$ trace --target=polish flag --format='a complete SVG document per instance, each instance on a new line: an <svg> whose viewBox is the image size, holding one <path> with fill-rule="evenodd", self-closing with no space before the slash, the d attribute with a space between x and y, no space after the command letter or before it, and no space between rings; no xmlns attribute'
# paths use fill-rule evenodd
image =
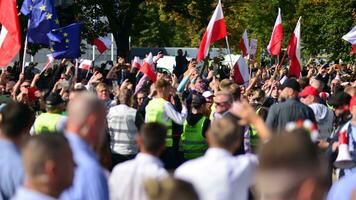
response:
<svg viewBox="0 0 356 200"><path fill-rule="evenodd" d="M141 68L140 69L141 72L145 74L149 77L151 81L156 82L157 78L157 76L155 72L154 73L153 64L153 58L152 53L149 53L149 54L144 61L144 62Z"/></svg>
<svg viewBox="0 0 356 200"><path fill-rule="evenodd" d="M234 75L235 81L238 85L239 84L247 86L249 82L249 72L248 67L243 56L239 56L239 57L236 62L234 66Z"/></svg>
<svg viewBox="0 0 356 200"><path fill-rule="evenodd" d="M108 37L101 37L94 39L93 43L97 48L98 50L101 54L107 50L111 46L112 42Z"/></svg>
<svg viewBox="0 0 356 200"><path fill-rule="evenodd" d="M92 64L92 60L84 59L83 59L80 64L79 67L80 68L87 71L90 70Z"/></svg>
<svg viewBox="0 0 356 200"><path fill-rule="evenodd" d="M227 36L227 34L225 22L221 5L221 1L219 0L218 4L215 10L206 30L204 34L198 50L197 60L198 62L202 60L208 55L209 49L210 44L219 40Z"/></svg>
<svg viewBox="0 0 356 200"><path fill-rule="evenodd" d="M6 67L17 54L21 47L21 41L20 30L16 0L0 0L0 23L2 27L0 34L0 67Z"/></svg>
<svg viewBox="0 0 356 200"><path fill-rule="evenodd" d="M247 30L245 30L241 39L240 40L240 47L242 51L244 57L250 54L250 50L249 41L247 33Z"/></svg>
<svg viewBox="0 0 356 200"><path fill-rule="evenodd" d="M140 69L142 65L142 60L137 56L136 55L132 61L132 66L137 68Z"/></svg>
<svg viewBox="0 0 356 200"><path fill-rule="evenodd" d="M356 53L356 25L351 31L342 37L342 39L346 40L347 41L352 44L352 48L351 53L352 54Z"/></svg>
<svg viewBox="0 0 356 200"><path fill-rule="evenodd" d="M289 76L293 76L297 78L299 78L299 77L301 73L301 63L300 44L300 25L301 17L300 17L296 26L294 32L291 37L287 50L288 56L290 60Z"/></svg>
<svg viewBox="0 0 356 200"><path fill-rule="evenodd" d="M282 23L281 12L280 7L278 10L278 15L276 20L275 23L271 37L271 38L267 47L267 49L270 55L279 55L281 49L283 37L283 27Z"/></svg>

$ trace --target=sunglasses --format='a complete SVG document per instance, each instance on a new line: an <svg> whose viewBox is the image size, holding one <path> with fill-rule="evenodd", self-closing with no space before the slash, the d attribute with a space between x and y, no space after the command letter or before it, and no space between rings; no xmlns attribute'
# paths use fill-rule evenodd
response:
<svg viewBox="0 0 356 200"><path fill-rule="evenodd" d="M31 86L29 85L23 85L20 87L28 88Z"/></svg>

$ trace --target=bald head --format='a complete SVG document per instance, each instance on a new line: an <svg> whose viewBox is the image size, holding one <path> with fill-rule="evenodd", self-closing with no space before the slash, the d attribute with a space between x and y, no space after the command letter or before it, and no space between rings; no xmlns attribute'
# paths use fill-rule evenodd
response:
<svg viewBox="0 0 356 200"><path fill-rule="evenodd" d="M104 104L103 103L98 97L91 93L87 92L82 92L78 94L69 102L67 109L68 113L68 123L72 126L79 127L83 126L86 122L86 121L90 114L92 114L96 112L102 112L106 109Z"/></svg>
<svg viewBox="0 0 356 200"><path fill-rule="evenodd" d="M82 92L69 102L67 110L68 110L68 116L67 131L79 135L83 139L89 144L93 146L100 146L105 138L104 136L106 125L106 108L103 102L98 97L91 93L87 92Z"/></svg>

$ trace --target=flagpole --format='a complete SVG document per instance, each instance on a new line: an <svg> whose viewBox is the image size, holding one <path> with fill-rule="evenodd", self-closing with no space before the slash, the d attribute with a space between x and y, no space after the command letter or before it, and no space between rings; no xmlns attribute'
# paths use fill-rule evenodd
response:
<svg viewBox="0 0 356 200"><path fill-rule="evenodd" d="M30 24L30 19L28 19L27 33L25 39L24 48L23 57L22 68L21 73L24 74L25 67L26 57L27 48L28 40L28 28Z"/></svg>
<svg viewBox="0 0 356 200"><path fill-rule="evenodd" d="M227 35L225 38L226 40L227 48L230 60L229 64L230 63L231 70L232 69L233 71L232 59L229 45L228 39Z"/></svg>

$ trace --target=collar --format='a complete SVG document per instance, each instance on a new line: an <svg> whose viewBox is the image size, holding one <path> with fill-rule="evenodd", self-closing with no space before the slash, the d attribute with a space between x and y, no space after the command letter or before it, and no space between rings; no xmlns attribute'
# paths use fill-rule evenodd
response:
<svg viewBox="0 0 356 200"><path fill-rule="evenodd" d="M11 149L17 152L18 153L20 153L20 150L18 146L9 140L5 139L0 139L0 146L4 146L8 148L9 149Z"/></svg>
<svg viewBox="0 0 356 200"><path fill-rule="evenodd" d="M88 154L92 157L97 157L96 154L90 146L79 136L75 133L71 132L67 132L66 131L65 136L68 140L70 144L73 154L75 154L77 150L78 151L85 152L83 153Z"/></svg>
<svg viewBox="0 0 356 200"><path fill-rule="evenodd" d="M161 167L163 167L163 165L162 161L158 158L152 155L147 153L141 153L143 152L139 153L138 153L136 157L134 158L139 161L146 162L154 163Z"/></svg>
<svg viewBox="0 0 356 200"><path fill-rule="evenodd" d="M231 153L228 151L222 148L214 147L209 148L206 152L205 155L205 156L210 157L233 157L232 153Z"/></svg>
<svg viewBox="0 0 356 200"><path fill-rule="evenodd" d="M17 191L15 197L15 199L19 199L36 200L54 200L57 198L54 198L45 194L41 193L25 187L19 187Z"/></svg>

